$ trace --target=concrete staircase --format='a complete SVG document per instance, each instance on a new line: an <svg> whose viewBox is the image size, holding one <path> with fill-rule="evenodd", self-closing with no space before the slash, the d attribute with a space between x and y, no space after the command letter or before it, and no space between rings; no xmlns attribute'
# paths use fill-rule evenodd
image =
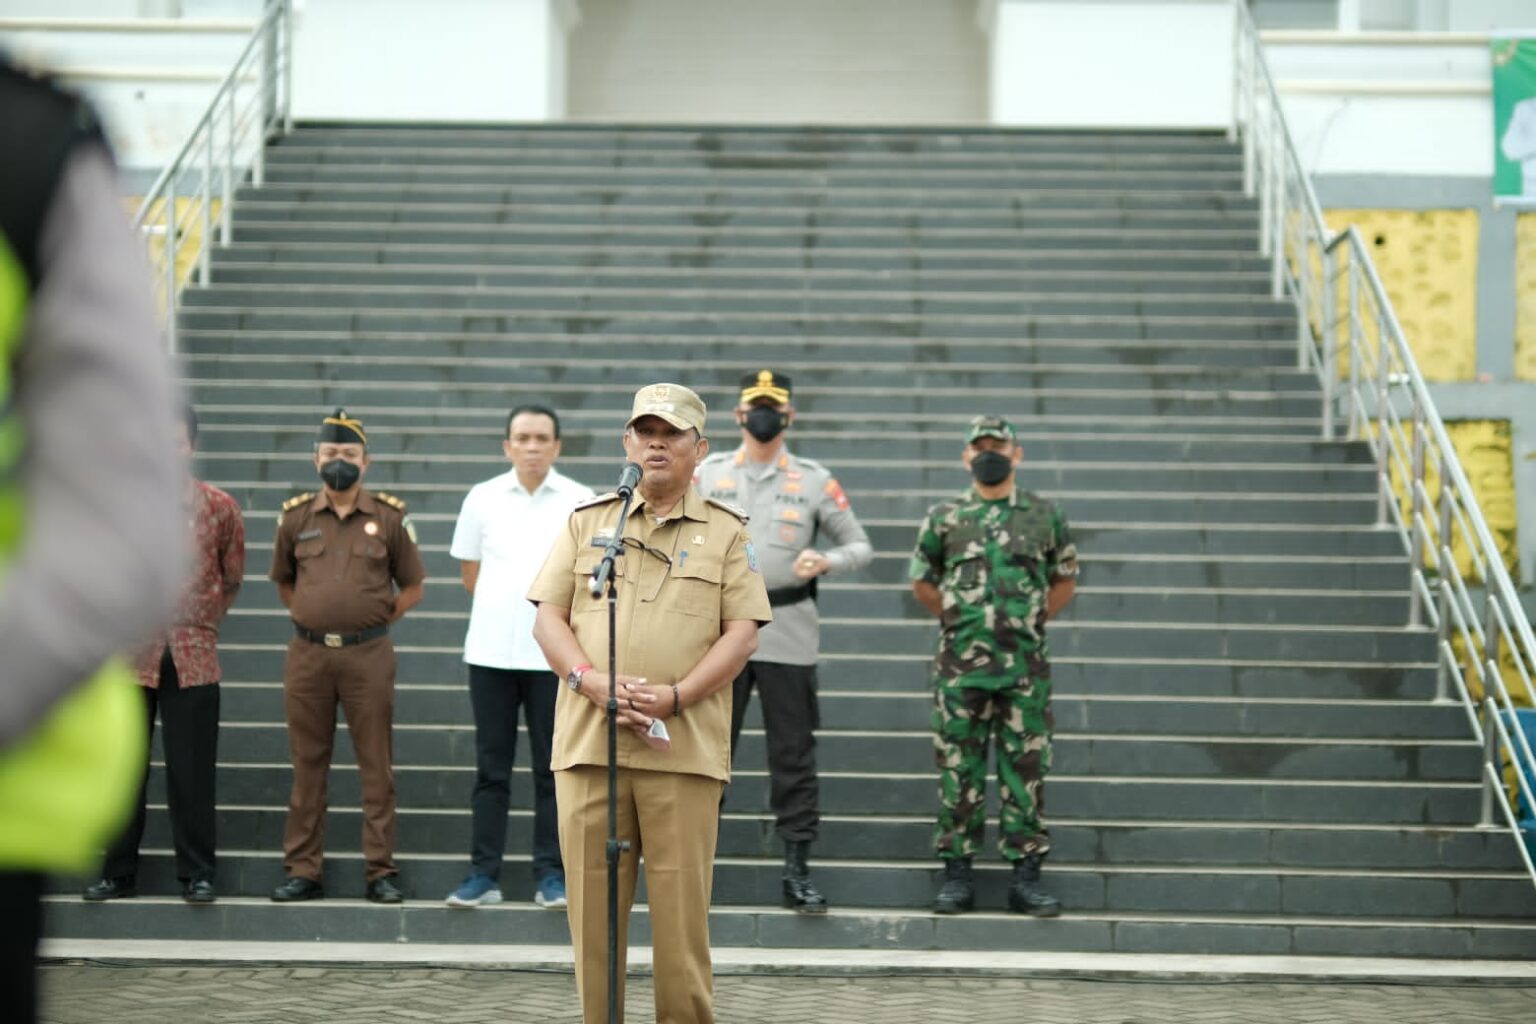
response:
<svg viewBox="0 0 1536 1024"><path fill-rule="evenodd" d="M566 418L565 471L601 488L617 471L621 419L638 384L667 378L695 386L710 404L717 447L736 443L727 415L740 372L772 364L797 380L796 449L835 467L878 550L873 568L823 587L823 833L815 871L836 909L822 921L781 912L759 719L752 715L722 829L712 936L717 945L1531 958L1536 952L1536 896L1505 833L1477 831L1476 753L1460 708L1432 703L1431 636L1405 629L1407 567L1396 536L1372 529L1374 472L1363 446L1318 441L1315 382L1295 370L1293 311L1269 298L1253 202L1242 197L1238 150L1217 135L570 127L458 129L311 125L270 148L268 186L241 194L233 246L216 254L213 286L189 294L182 335L185 371L204 422L202 471L248 509L250 578L227 627L220 779L221 903L197 910L170 898L86 907L62 884L50 907L56 936L530 943L565 941L564 918L527 903L528 784L520 764L504 907L450 912L439 901L465 873L474 740L459 651L468 607L446 547L464 490L501 469L497 436L514 401L545 400ZM908 596L904 567L924 508L967 484L958 462L961 424L981 410L1008 413L1023 430L1026 485L1063 503L1086 564L1079 599L1053 630L1059 736L1048 802L1057 843L1048 874L1068 913L1043 923L1000 913L1007 870L990 849L980 871L984 913L939 919L926 911L936 879L929 838L935 804L926 667L935 629ZM278 504L314 484L308 449L317 416L338 403L365 419L375 446L370 483L409 500L432 576L425 603L400 626L397 744L401 865L417 899L397 909L363 903L356 776L343 733L332 790L328 902L272 906L289 774L280 698L286 620L265 577ZM142 881L150 890L175 891L158 777Z"/></svg>

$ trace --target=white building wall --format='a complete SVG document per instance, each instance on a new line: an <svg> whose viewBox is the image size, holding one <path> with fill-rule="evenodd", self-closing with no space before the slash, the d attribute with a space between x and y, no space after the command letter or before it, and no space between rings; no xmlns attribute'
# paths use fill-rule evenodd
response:
<svg viewBox="0 0 1536 1024"><path fill-rule="evenodd" d="M574 119L622 121L919 124L979 124L986 119L986 49L973 0L581 0L581 21L570 37L569 112Z"/></svg>

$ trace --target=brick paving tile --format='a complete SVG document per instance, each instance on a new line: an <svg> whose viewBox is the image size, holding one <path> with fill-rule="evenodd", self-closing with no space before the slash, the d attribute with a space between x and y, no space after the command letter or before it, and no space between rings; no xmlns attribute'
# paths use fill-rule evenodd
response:
<svg viewBox="0 0 1536 1024"><path fill-rule="evenodd" d="M720 1024L1004 1024L1221 1024L1296 1024L1311 1021L1352 1024L1530 1024L1536 1020L1536 987L1480 986L1418 986L1029 979L898 975L841 977L792 976L716 978L716 1009ZM562 973L491 970L316 968L117 967L61 964L44 966L42 1024L420 1024L580 1024L573 979ZM626 989L630 1024L648 1024L652 1020L650 979L630 978Z"/></svg>

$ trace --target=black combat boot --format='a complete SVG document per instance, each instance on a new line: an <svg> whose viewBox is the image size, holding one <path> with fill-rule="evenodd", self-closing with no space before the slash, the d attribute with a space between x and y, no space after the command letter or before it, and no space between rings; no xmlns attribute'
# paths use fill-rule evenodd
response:
<svg viewBox="0 0 1536 1024"><path fill-rule="evenodd" d="M968 912L974 909L974 888L971 858L955 858L944 861L945 879L933 902L934 913L950 915Z"/></svg>
<svg viewBox="0 0 1536 1024"><path fill-rule="evenodd" d="M1010 911L1037 917L1054 917L1060 915L1061 907L1059 900L1042 889L1039 884L1042 855L1030 854L1014 862L1013 877L1008 896Z"/></svg>
<svg viewBox="0 0 1536 1024"><path fill-rule="evenodd" d="M827 901L809 877L807 863L809 841L785 841L785 863L783 877L783 906L802 914L825 914L828 909Z"/></svg>

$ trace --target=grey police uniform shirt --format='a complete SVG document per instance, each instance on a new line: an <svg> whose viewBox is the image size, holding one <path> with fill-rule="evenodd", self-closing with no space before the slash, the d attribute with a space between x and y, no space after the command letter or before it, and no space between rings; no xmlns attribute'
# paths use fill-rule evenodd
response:
<svg viewBox="0 0 1536 1024"><path fill-rule="evenodd" d="M18 468L18 483L28 502L23 542L0 579L0 751L19 740L111 654L141 643L169 620L180 592L188 551L181 499L186 475L174 452L179 400L157 325L144 249L120 209L118 181L108 154L100 146L81 145L66 161L40 237L41 280L30 305L14 377L14 399L28 445Z"/></svg>
<svg viewBox="0 0 1536 1024"><path fill-rule="evenodd" d="M793 572L794 558L808 547L826 554L832 568L821 579L867 566L874 556L871 545L833 474L820 464L781 449L779 455L764 465L747 460L745 449L710 456L699 466L697 487L702 494L746 509L749 516L748 526L768 590L805 585ZM819 628L816 602L808 599L794 604L774 606L774 621L758 631L759 646L751 661L798 665L816 665L819 654Z"/></svg>

